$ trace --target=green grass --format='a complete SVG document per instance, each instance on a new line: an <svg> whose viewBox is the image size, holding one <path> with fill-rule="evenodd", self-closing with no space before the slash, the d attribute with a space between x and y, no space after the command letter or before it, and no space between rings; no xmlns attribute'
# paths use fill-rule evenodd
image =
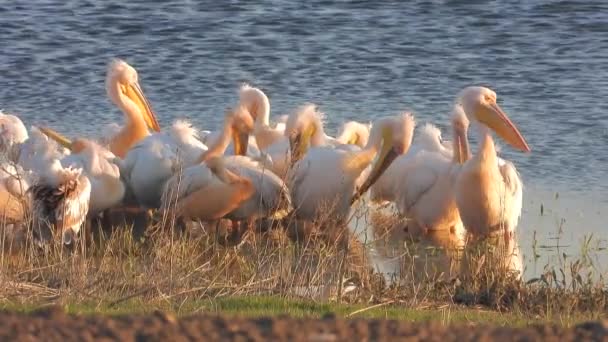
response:
<svg viewBox="0 0 608 342"><path fill-rule="evenodd" d="M332 313L338 317L380 319L391 319L415 322L438 321L444 324L469 323L519 327L537 323L553 323L566 326L570 326L578 322L595 318L590 316L581 315L576 317L531 317L523 313L509 312L504 313L454 305L440 308L410 308L395 304L384 305L372 308L368 306L359 304L354 305L325 302L321 303L305 300L286 299L281 297L259 296L246 296L242 297L227 297L212 299L205 299L189 300L182 303L162 301L149 301L141 299L129 300L116 305L112 305L105 303L81 302L67 303L62 306L70 314L99 314L110 315L143 314L158 310L173 313L179 316L185 316L195 314L218 314L230 316L240 316L256 318L260 317L286 315L301 318L320 318ZM21 304L13 302L0 302L0 309L23 312L28 312L42 307L31 304Z"/></svg>

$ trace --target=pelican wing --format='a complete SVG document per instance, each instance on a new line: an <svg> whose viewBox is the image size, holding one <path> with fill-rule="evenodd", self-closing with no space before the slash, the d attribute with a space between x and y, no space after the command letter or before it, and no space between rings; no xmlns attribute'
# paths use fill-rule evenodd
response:
<svg viewBox="0 0 608 342"><path fill-rule="evenodd" d="M449 161L434 153L421 153L416 156L407 162L402 164L402 168L396 176L396 181L395 188L398 194L397 202L403 213L407 212L411 207L415 206L420 199L435 185L442 171L449 169Z"/></svg>
<svg viewBox="0 0 608 342"><path fill-rule="evenodd" d="M256 217L266 217L281 218L287 214L291 209L291 203L287 187L281 179L261 163L255 161L248 157L240 156L232 156L225 159L227 168L236 173L251 180L255 188L255 193L238 207L235 211L231 212L229 216L238 219L242 219Z"/></svg>
<svg viewBox="0 0 608 342"><path fill-rule="evenodd" d="M310 149L303 159L297 162L291 170L287 180L291 193L291 197L294 208L298 217L304 219L315 219L321 217L336 219L345 218L350 211L350 200L355 190L356 177L351 179L343 170L343 164L348 152L330 147L318 147Z"/></svg>
<svg viewBox="0 0 608 342"><path fill-rule="evenodd" d="M218 181L208 167L204 163L186 168L180 173L175 174L166 182L161 207L166 209L176 202L202 189L214 181Z"/></svg>
<svg viewBox="0 0 608 342"><path fill-rule="evenodd" d="M501 158L498 158L499 169L505 184L506 195L505 203L508 203L505 209L506 211L507 221L512 225L511 229L515 228L521 216L523 197L523 184L518 172L515 167L510 161L506 161Z"/></svg>
<svg viewBox="0 0 608 342"><path fill-rule="evenodd" d="M149 208L159 208L165 183L180 167L177 163L178 158L170 144L164 143L165 137L159 133L146 138L132 148L128 153L121 168L121 174L133 192L139 204Z"/></svg>
<svg viewBox="0 0 608 342"><path fill-rule="evenodd" d="M60 170L58 175L59 183L55 184L43 182L32 186L31 190L34 203L34 217L38 227L46 225L46 231L49 232L52 224L59 230L64 231L70 228L74 233L78 232L85 219L88 212L90 196L91 186L87 177L81 174L81 170L68 168Z"/></svg>

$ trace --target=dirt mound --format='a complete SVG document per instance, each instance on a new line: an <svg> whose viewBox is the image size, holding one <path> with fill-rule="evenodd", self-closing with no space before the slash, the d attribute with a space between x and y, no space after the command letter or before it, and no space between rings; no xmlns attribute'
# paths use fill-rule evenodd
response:
<svg viewBox="0 0 608 342"><path fill-rule="evenodd" d="M468 326L463 325L446 327L437 322L431 323L412 323L390 320L340 319L330 316L320 319L299 319L284 317L248 319L242 318L230 318L207 315L193 316L177 319L172 315L157 313L145 316L123 316L117 317L68 315L58 308L49 308L28 314L21 314L9 312L0 312L0 340L19 341L74 341L110 340L133 341L183 341L190 340L213 341L314 341L322 342L339 341L425 340L446 342L471 340L490 341L538 340L561 341L608 340L608 324L597 322L584 323L570 329L565 329L554 326L536 326L518 329L500 327Z"/></svg>

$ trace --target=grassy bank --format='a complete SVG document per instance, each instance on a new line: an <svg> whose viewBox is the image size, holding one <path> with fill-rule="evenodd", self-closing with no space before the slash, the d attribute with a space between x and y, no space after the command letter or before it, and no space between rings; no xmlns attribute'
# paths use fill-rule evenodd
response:
<svg viewBox="0 0 608 342"><path fill-rule="evenodd" d="M66 303L62 306L65 311L72 314L100 314L109 315L144 314L156 311L168 312L180 316L196 314L218 314L230 316L261 317L286 315L299 318L322 318L328 315L349 318L393 319L417 322L438 321L444 324L460 323L477 324L489 324L503 326L519 327L537 323L552 323L569 327L579 322L602 318L595 314L559 315L548 317L531 316L523 312L499 312L480 307L476 308L453 305L445 305L438 307L423 307L413 308L393 303L369 305L357 304L318 303L307 300L265 296L248 296L185 301L181 303L172 303L164 301L134 300L125 301L117 305L110 305L106 303L80 302ZM40 305L5 302L0 305L1 309L28 313L49 304Z"/></svg>
<svg viewBox="0 0 608 342"><path fill-rule="evenodd" d="M203 313L250 316L287 315L299 317L321 317L330 313L343 317L384 318L417 321L434 320L446 323L466 322L518 326L542 322L549 322L569 326L579 321L603 318L608 310L608 294L602 279L588 273L594 267L584 261L565 259L557 266L548 265L537 278L524 282L512 271L502 248L493 242L454 248L449 243L434 237L428 241L408 240L398 249L383 248L399 266L398 272L389 278L368 266L377 261L368 253L370 248L352 238L346 254L343 239L329 239L314 235L297 246L288 240L285 231L248 235L242 244L234 246L206 226L191 226L186 235L176 235L160 225L138 240L126 229L119 230L108 239L80 244L78 250L70 252L52 247L44 250L26 242L20 250L5 251L0 261L0 308L25 312L46 305L59 305L72 313L93 313L112 314L143 313L159 310L184 315ZM374 240L367 242L379 252L384 242L402 241L384 221Z"/></svg>

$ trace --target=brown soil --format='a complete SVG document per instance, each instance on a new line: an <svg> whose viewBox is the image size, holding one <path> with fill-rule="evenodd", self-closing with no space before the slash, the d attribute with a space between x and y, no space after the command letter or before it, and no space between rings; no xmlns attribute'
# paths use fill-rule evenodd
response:
<svg viewBox="0 0 608 342"><path fill-rule="evenodd" d="M213 341L316 341L320 342L341 341L397 341L401 340L416 341L463 341L468 340L491 341L564 341L608 340L608 325L601 322L589 322L567 329L554 326L534 326L526 328L514 328L460 325L445 327L438 323L412 323L389 320L339 319L330 316L322 319L298 319L286 317L248 319L242 318L230 318L208 315L194 316L177 319L173 316L161 313L156 313L145 316L127 316L117 317L95 316L77 316L67 315L59 308L48 308L29 314L21 314L9 312L0 312L0 340L5 341L75 341L110 340L133 341L183 341L190 340Z"/></svg>

